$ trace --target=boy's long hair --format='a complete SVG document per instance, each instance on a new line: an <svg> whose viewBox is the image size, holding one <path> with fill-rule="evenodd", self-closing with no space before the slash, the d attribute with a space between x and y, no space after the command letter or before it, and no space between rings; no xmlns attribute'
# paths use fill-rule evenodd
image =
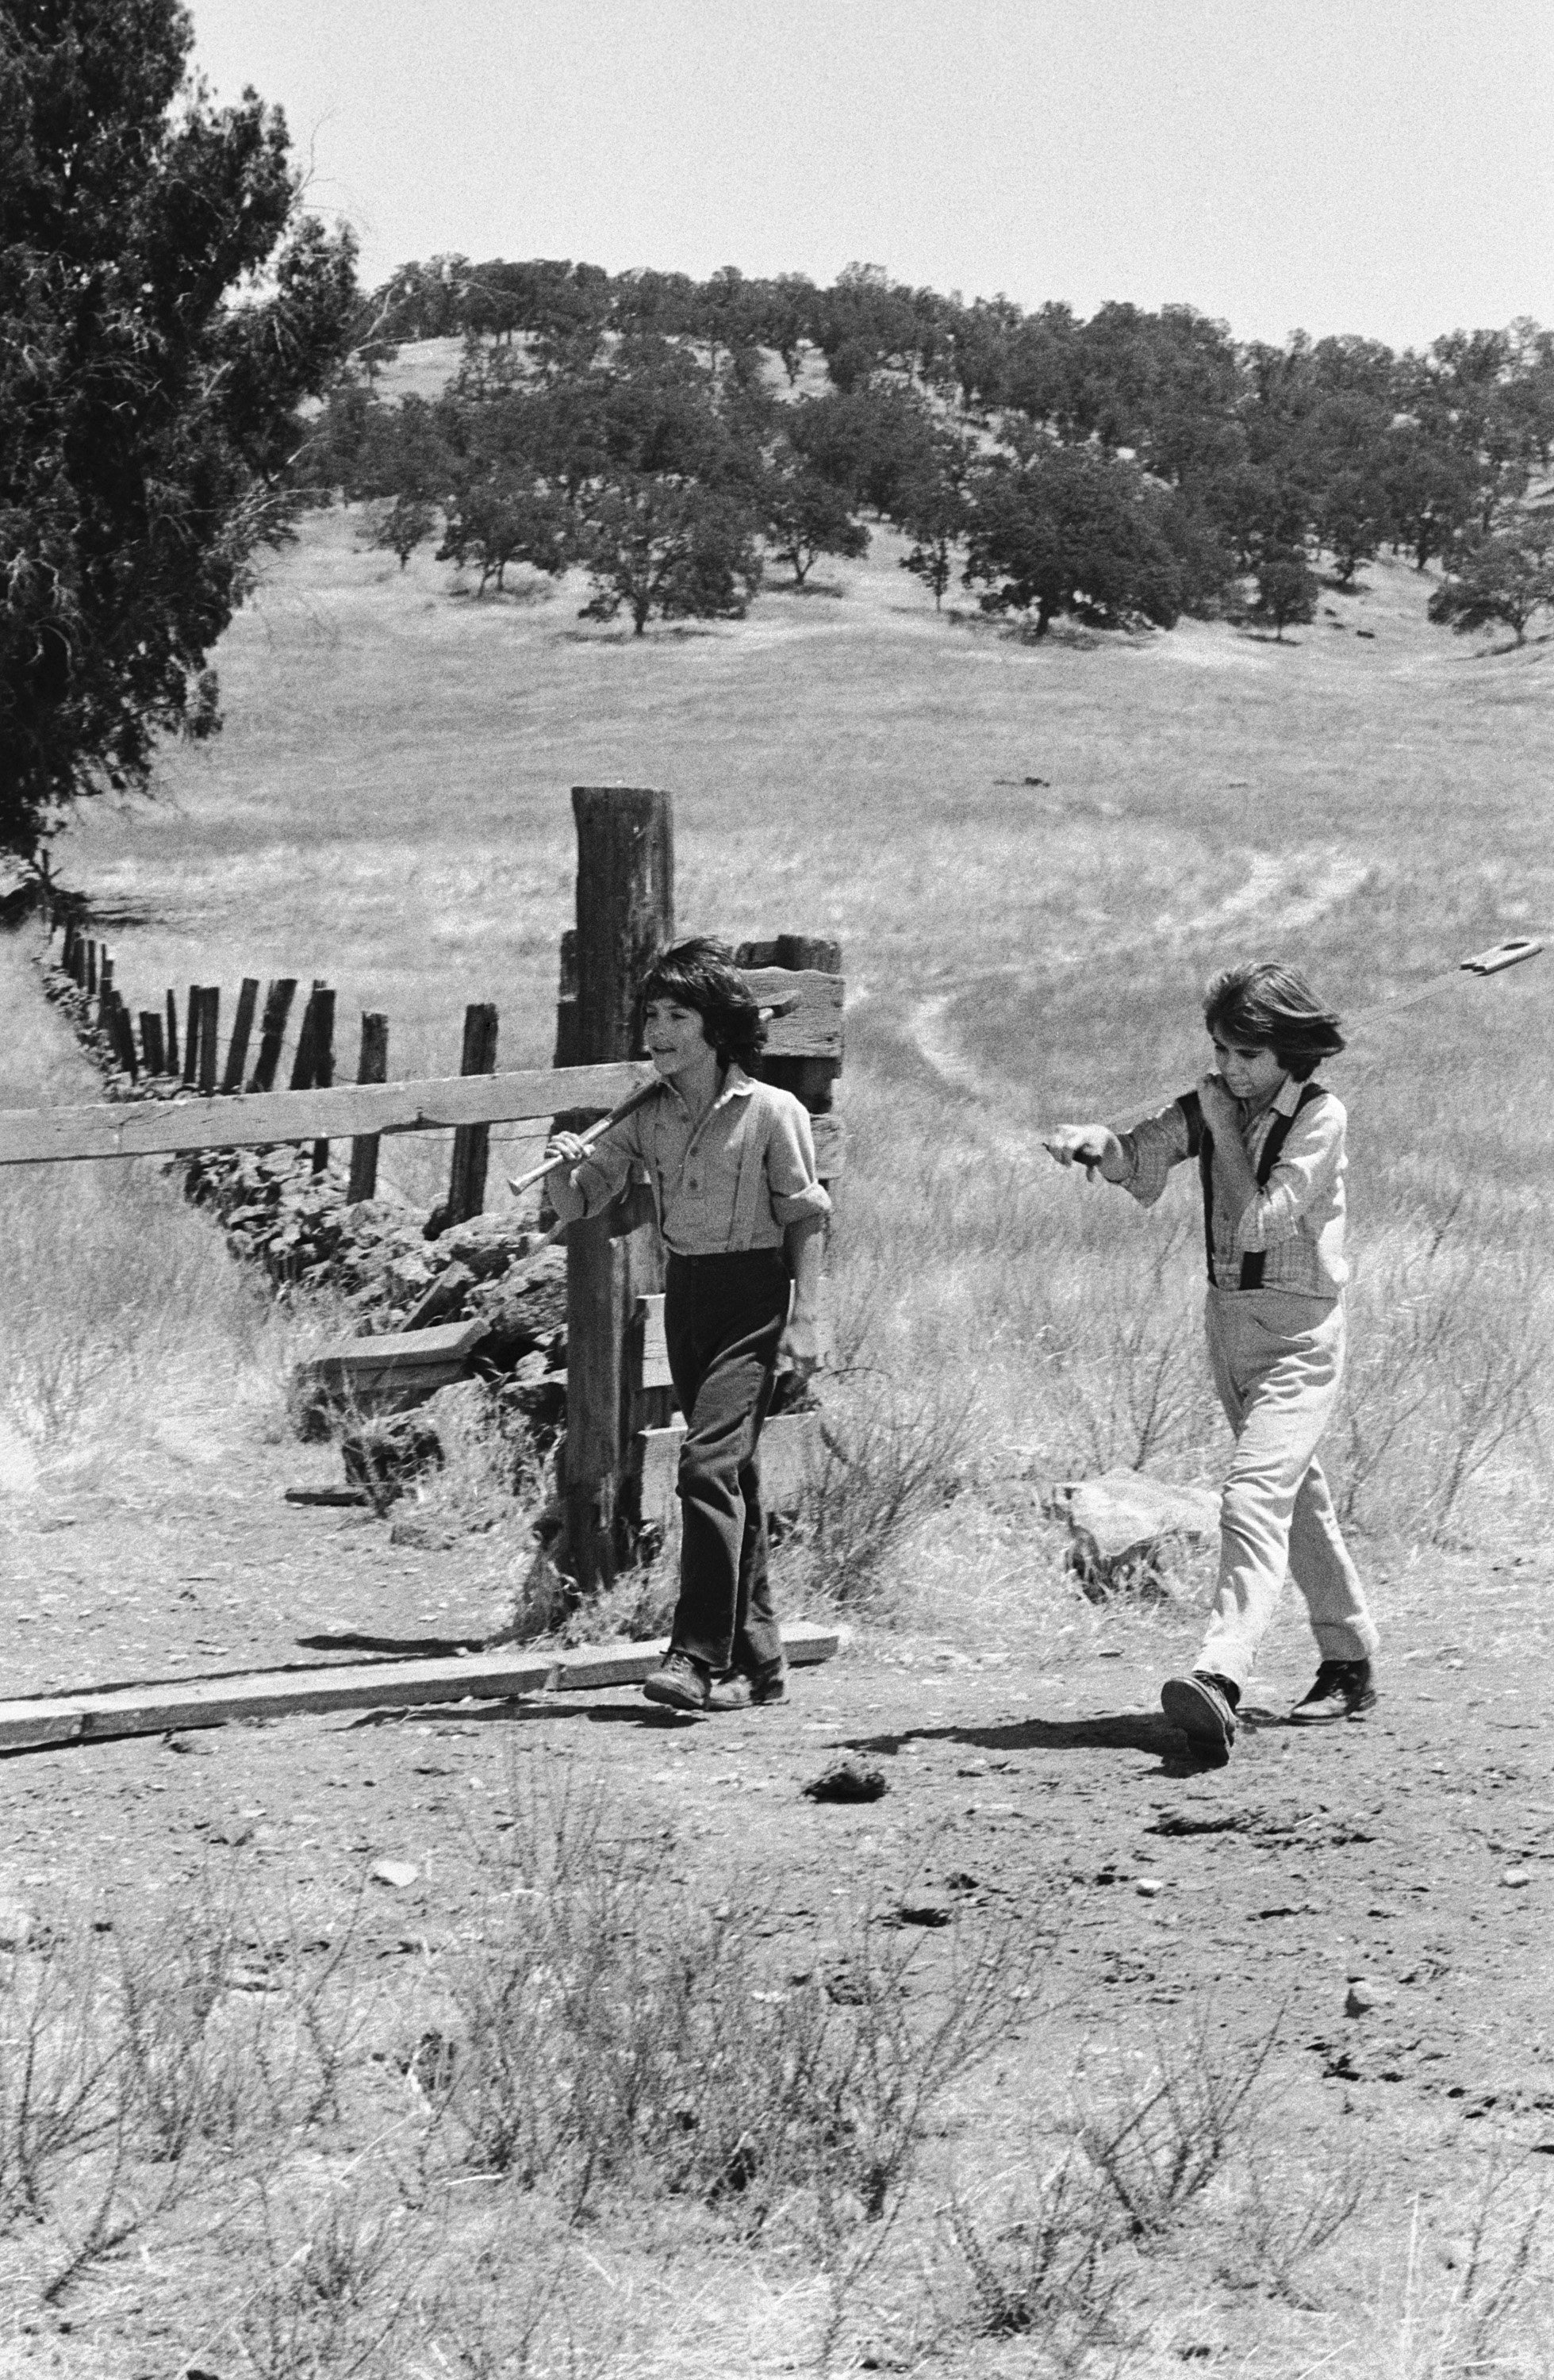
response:
<svg viewBox="0 0 1554 2380"><path fill-rule="evenodd" d="M1226 1041L1247 1049L1270 1049L1286 1073L1299 1082L1308 1079L1323 1058L1339 1052L1346 1046L1338 1014L1322 1007L1299 970L1273 962L1244 963L1217 974L1206 987L1204 1013L1206 1026Z"/></svg>
<svg viewBox="0 0 1554 2380"><path fill-rule="evenodd" d="M668 1000L696 1010L701 1016L704 1033L722 1066L735 1063L747 1072L753 1072L765 1044L766 1029L758 1002L735 966L729 946L710 937L692 937L677 941L661 953L641 982L637 1001L640 1018L652 1000Z"/></svg>

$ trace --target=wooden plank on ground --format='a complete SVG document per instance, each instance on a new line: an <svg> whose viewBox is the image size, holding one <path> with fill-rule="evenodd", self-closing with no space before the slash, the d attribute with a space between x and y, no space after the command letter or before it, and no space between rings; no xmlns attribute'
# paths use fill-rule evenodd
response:
<svg viewBox="0 0 1554 2380"><path fill-rule="evenodd" d="M405 1708L467 1700L504 1700L548 1692L576 1692L638 1682L662 1659L668 1640L547 1653L515 1647L462 1657L378 1661L185 1680L0 1704L0 1753L219 1725L234 1721L355 1710ZM837 1653L839 1639L836 1630L793 1622L783 1630L789 1663L799 1666L824 1661Z"/></svg>
<svg viewBox="0 0 1554 2380"><path fill-rule="evenodd" d="M253 1096L107 1104L87 1108L0 1112L0 1164L72 1160L127 1158L220 1147L264 1146L331 1137L390 1134L547 1117L570 1110L609 1111L654 1076L650 1063L635 1062L594 1066L277 1092Z"/></svg>
<svg viewBox="0 0 1554 2380"><path fill-rule="evenodd" d="M343 1402L364 1414L404 1411L422 1402L441 1389L465 1377L469 1356L490 1332L490 1323L480 1318L416 1330L356 1337L331 1342L297 1368L297 1381L305 1393L310 1390L326 1400Z"/></svg>
<svg viewBox="0 0 1554 2380"><path fill-rule="evenodd" d="M740 970L747 985L761 1003L781 1002L797 996L795 1007L769 1020L766 1051L774 1056L843 1058L845 978L816 970L765 967Z"/></svg>

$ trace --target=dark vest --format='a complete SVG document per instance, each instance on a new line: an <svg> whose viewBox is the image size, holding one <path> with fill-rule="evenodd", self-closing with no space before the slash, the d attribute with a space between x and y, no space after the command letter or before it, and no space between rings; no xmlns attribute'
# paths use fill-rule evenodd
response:
<svg viewBox="0 0 1554 2380"><path fill-rule="evenodd" d="M1202 1190L1208 1278L1212 1285L1214 1278L1212 1135L1205 1126L1198 1094L1192 1090L1175 1101L1185 1118L1188 1138L1188 1154L1197 1159ZM1276 1117L1260 1155L1256 1175L1258 1189L1266 1189L1295 1116L1315 1100L1328 1095L1324 1087L1310 1081L1303 1087L1295 1111ZM1262 1251L1243 1254L1238 1287L1242 1292L1261 1288L1266 1258Z"/></svg>

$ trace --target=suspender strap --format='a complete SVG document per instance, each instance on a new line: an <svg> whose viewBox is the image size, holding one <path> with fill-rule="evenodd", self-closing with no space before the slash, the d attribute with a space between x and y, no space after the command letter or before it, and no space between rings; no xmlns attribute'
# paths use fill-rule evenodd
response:
<svg viewBox="0 0 1554 2380"><path fill-rule="evenodd" d="M1177 1099L1186 1123L1189 1156L1196 1157L1202 1188L1209 1284L1214 1282L1212 1135L1206 1129L1196 1092L1189 1092ZM1310 1081L1303 1087L1295 1109L1291 1115L1277 1115L1261 1151L1256 1175L1258 1190L1266 1189L1296 1115L1326 1093L1324 1087ZM1257 1290L1262 1286L1267 1254L1260 1250L1243 1254L1238 1286L1242 1292Z"/></svg>
<svg viewBox="0 0 1554 2380"><path fill-rule="evenodd" d="M1212 1153L1212 1135L1205 1126L1198 1093L1190 1090L1176 1100L1186 1123L1188 1154L1197 1160L1202 1196L1208 1276L1212 1286L1214 1274Z"/></svg>

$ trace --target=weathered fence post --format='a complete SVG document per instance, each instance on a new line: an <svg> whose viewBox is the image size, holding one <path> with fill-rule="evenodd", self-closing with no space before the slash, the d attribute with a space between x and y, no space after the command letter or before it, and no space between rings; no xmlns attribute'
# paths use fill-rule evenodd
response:
<svg viewBox="0 0 1554 2380"><path fill-rule="evenodd" d="M311 1080L309 1087L331 1087L334 1076L334 1036L335 1003L335 990L321 983L314 986L313 1004L314 1013ZM311 1169L315 1176L323 1173L328 1166L330 1143L327 1138L320 1137L313 1141Z"/></svg>
<svg viewBox="0 0 1554 2380"><path fill-rule="evenodd" d="M489 1158L489 1125L455 1126L449 1184L445 1204L446 1223L449 1227L464 1222L482 1211ZM492 1075L496 1070L499 1011L491 1003L474 1003L466 1008L460 1070L461 1075Z"/></svg>
<svg viewBox="0 0 1554 2380"><path fill-rule="evenodd" d="M382 1083L387 1080L388 1017L382 1012L363 1012L357 1083ZM376 1193L380 1138L379 1135L355 1136L351 1144L350 1173L347 1196L351 1202L373 1198Z"/></svg>
<svg viewBox="0 0 1554 2380"><path fill-rule="evenodd" d="M292 1090L310 1088L314 1081L313 1070L318 998L324 988L322 979L314 978L305 1007L295 1050L289 1087Z"/></svg>
<svg viewBox="0 0 1554 2380"><path fill-rule="evenodd" d="M191 1087L197 1082L199 1059L199 1031L200 1014L200 988L192 984L188 987L186 1017L184 1056L182 1077L185 1087Z"/></svg>
<svg viewBox="0 0 1554 2380"><path fill-rule="evenodd" d="M161 1075L165 1070L165 1062L163 1020L159 1011L140 1011L140 1017L141 1042L145 1070L150 1075Z"/></svg>
<svg viewBox="0 0 1554 2380"><path fill-rule="evenodd" d="M273 1088L288 1015L297 989L296 979L273 979L268 983L262 1020L260 1050L249 1090L266 1093ZM177 1062L176 1044L170 1050L169 1063L176 1072Z"/></svg>
<svg viewBox="0 0 1554 2380"><path fill-rule="evenodd" d="M243 978L222 1086L224 1095L240 1092L243 1086L243 1075L257 1002L259 985L256 978Z"/></svg>
<svg viewBox="0 0 1554 2380"><path fill-rule="evenodd" d="M568 1233L567 1431L565 1462L567 1553L579 1595L593 1591L613 1578L618 1556L618 1499L629 1452L637 1390L624 1357L638 1295L657 1293L662 1270L655 1232L650 1228L613 1237L609 1214L572 1227ZM655 954L674 935L673 809L667 794L645 789L576 787L572 797L577 834L576 1039L572 1062L597 1063L626 1060L636 1053L635 985Z"/></svg>
<svg viewBox="0 0 1554 2380"><path fill-rule="evenodd" d="M199 1033L199 1050L196 1085L202 1095L213 1096L216 1088L218 1058L220 990L218 986L200 987L198 997Z"/></svg>
<svg viewBox="0 0 1554 2380"><path fill-rule="evenodd" d="M173 990L169 987L165 995L166 1035L166 1071L175 1076L180 1074L179 1046L176 997Z"/></svg>

